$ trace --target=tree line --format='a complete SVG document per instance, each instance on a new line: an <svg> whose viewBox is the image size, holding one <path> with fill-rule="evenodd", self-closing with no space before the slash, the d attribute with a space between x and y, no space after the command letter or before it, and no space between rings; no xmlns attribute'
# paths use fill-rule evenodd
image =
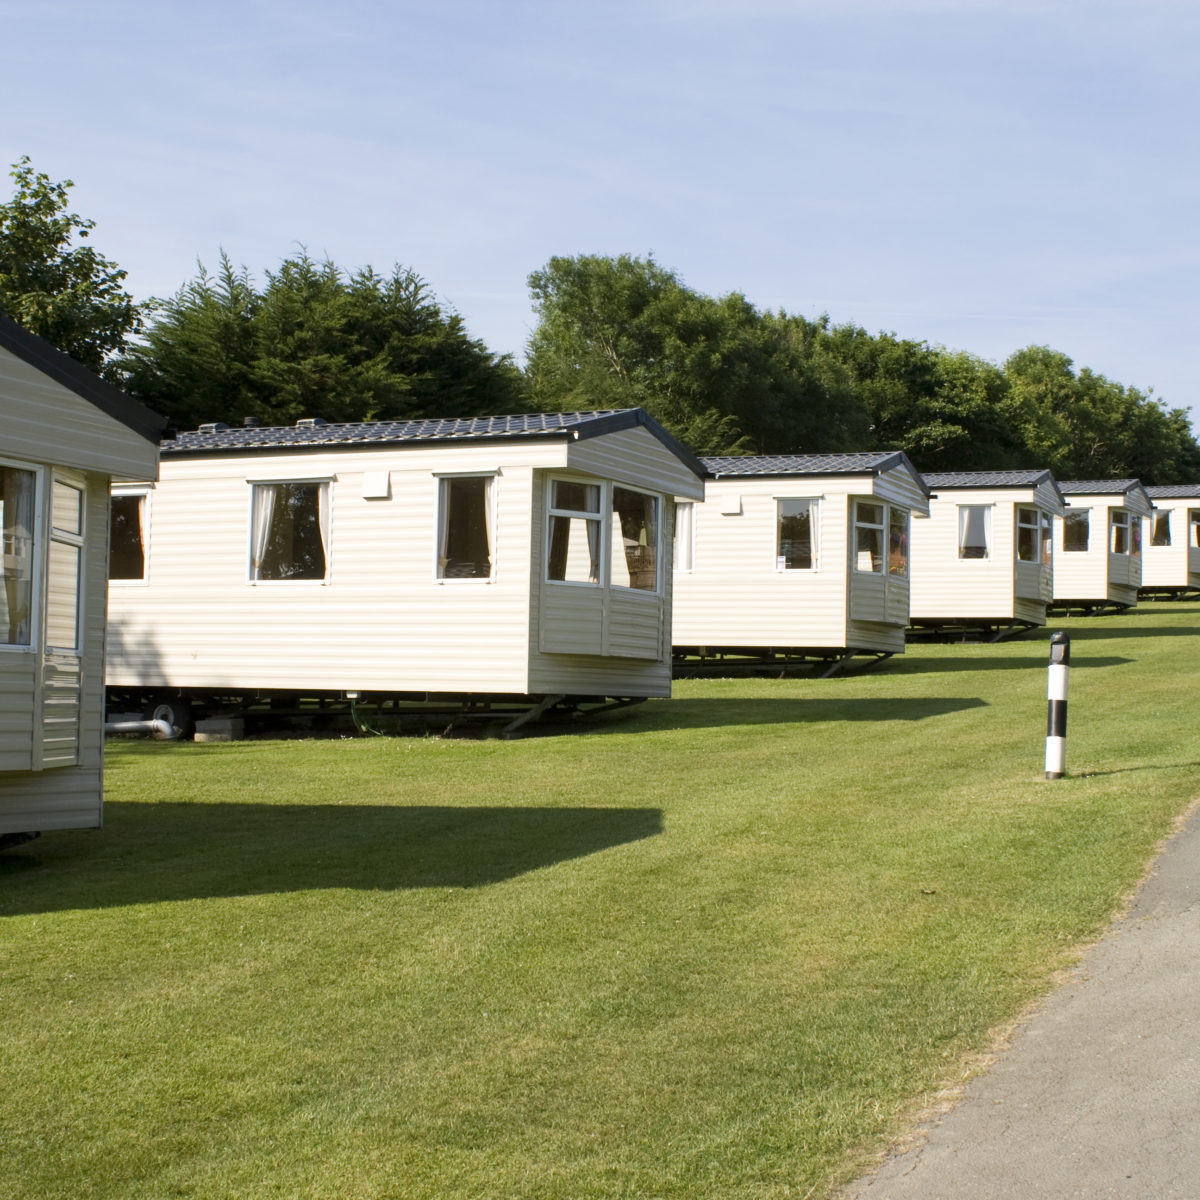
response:
<svg viewBox="0 0 1200 1200"><path fill-rule="evenodd" d="M924 471L1047 467L1062 479L1137 477L1147 484L1200 481L1200 451L1185 410L1093 372L1048 346L1026 346L999 365L971 354L848 324L758 308L739 293L705 296L650 256L557 256L528 277L536 319L523 369L469 336L459 315L441 305L426 281L409 268L344 270L301 249L257 282L222 253L214 273L203 267L172 296L137 305L124 288L125 274L87 241L94 224L67 210L70 181L53 182L23 158L12 169L16 193L0 207L0 308L186 429L208 421L288 424L305 415L345 421L642 407L697 454L776 454L901 449Z"/></svg>

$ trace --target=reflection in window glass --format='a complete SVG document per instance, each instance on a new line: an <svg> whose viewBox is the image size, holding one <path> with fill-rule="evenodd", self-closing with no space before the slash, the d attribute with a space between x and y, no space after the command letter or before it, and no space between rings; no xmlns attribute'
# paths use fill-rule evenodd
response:
<svg viewBox="0 0 1200 1200"><path fill-rule="evenodd" d="M111 499L109 580L144 580L146 576L145 534L146 498L143 494L130 495L114 495Z"/></svg>
<svg viewBox="0 0 1200 1200"><path fill-rule="evenodd" d="M1170 510L1154 513L1151 518L1152 530L1151 542L1152 546L1171 546L1170 519Z"/></svg>
<svg viewBox="0 0 1200 1200"><path fill-rule="evenodd" d="M1052 552L1053 542L1053 522L1049 513L1041 513L1042 560L1043 564L1048 565L1052 564L1053 556Z"/></svg>
<svg viewBox="0 0 1200 1200"><path fill-rule="evenodd" d="M291 482L255 485L253 491L251 578L256 581L281 581L324 580L327 570L328 510L328 489L325 483Z"/></svg>
<svg viewBox="0 0 1200 1200"><path fill-rule="evenodd" d="M1113 554L1128 555L1134 552L1130 524L1130 515L1124 511L1114 510L1110 513L1110 549Z"/></svg>
<svg viewBox="0 0 1200 1200"><path fill-rule="evenodd" d="M1040 524L1038 510L1030 508L1018 507L1017 512L1017 556L1020 561L1036 563L1039 559Z"/></svg>
<svg viewBox="0 0 1200 1200"><path fill-rule="evenodd" d="M600 552L602 527L599 485L563 480L552 480L547 565L547 579L556 581L597 585L600 581Z"/></svg>
<svg viewBox="0 0 1200 1200"><path fill-rule="evenodd" d="M884 505L862 502L855 502L855 569L862 572L882 573L884 569Z"/></svg>
<svg viewBox="0 0 1200 1200"><path fill-rule="evenodd" d="M889 510L889 540L888 573L894 576L907 576L909 526L910 511L892 506Z"/></svg>
<svg viewBox="0 0 1200 1200"><path fill-rule="evenodd" d="M1087 552L1089 545L1090 510L1083 510L1074 512L1067 512L1064 517L1064 536L1062 548L1064 552Z"/></svg>
<svg viewBox="0 0 1200 1200"><path fill-rule="evenodd" d="M489 579L492 572L492 537L491 476L442 478L439 489L439 521L438 578Z"/></svg>
<svg viewBox="0 0 1200 1200"><path fill-rule="evenodd" d="M32 623L34 563L33 540L36 485L35 472L0 465L0 605L0 644L27 646L31 643Z"/></svg>
<svg viewBox="0 0 1200 1200"><path fill-rule="evenodd" d="M611 581L614 585L649 591L657 591L658 497L618 486L613 486L613 499Z"/></svg>
<svg viewBox="0 0 1200 1200"><path fill-rule="evenodd" d="M988 507L980 505L965 505L959 507L959 559L984 559L989 556L988 541Z"/></svg>
<svg viewBox="0 0 1200 1200"><path fill-rule="evenodd" d="M777 503L777 531L776 568L782 570L811 570L815 568L816 552L814 525L815 501L808 499L779 499Z"/></svg>

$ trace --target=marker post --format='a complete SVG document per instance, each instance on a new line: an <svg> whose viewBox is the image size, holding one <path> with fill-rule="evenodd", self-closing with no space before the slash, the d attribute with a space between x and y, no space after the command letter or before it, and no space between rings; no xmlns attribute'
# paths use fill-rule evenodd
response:
<svg viewBox="0 0 1200 1200"><path fill-rule="evenodd" d="M1048 717L1045 762L1045 776L1046 780L1063 778L1065 772L1065 756L1067 721L1067 703L1070 653L1070 636L1065 632L1060 631L1052 634L1048 682Z"/></svg>

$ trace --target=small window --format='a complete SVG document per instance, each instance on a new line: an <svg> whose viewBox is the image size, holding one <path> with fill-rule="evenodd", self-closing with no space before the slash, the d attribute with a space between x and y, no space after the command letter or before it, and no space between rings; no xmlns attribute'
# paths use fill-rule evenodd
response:
<svg viewBox="0 0 1200 1200"><path fill-rule="evenodd" d="M1130 555L1136 553L1134 546L1135 535L1129 513L1121 510L1112 510L1110 514L1110 549L1112 553L1122 555Z"/></svg>
<svg viewBox="0 0 1200 1200"><path fill-rule="evenodd" d="M674 570L689 572L694 571L694 502L676 502L674 508L675 518L673 538L673 556Z"/></svg>
<svg viewBox="0 0 1200 1200"><path fill-rule="evenodd" d="M1044 565L1051 565L1053 560L1053 522L1049 513L1041 512L1041 521L1042 561Z"/></svg>
<svg viewBox="0 0 1200 1200"><path fill-rule="evenodd" d="M490 579L492 574L493 541L491 491L493 479L489 476L471 477L444 477L439 482L439 533L437 575L441 579Z"/></svg>
<svg viewBox="0 0 1200 1200"><path fill-rule="evenodd" d="M1189 529L1189 546L1192 548L1200 549L1200 509L1189 509L1188 513Z"/></svg>
<svg viewBox="0 0 1200 1200"><path fill-rule="evenodd" d="M323 482L279 482L253 485L252 513L251 580L257 582L286 581L320 581L326 579L328 563L329 497L328 484Z"/></svg>
<svg viewBox="0 0 1200 1200"><path fill-rule="evenodd" d="M776 570L814 570L816 565L816 501L809 499L778 499L777 504L777 527Z"/></svg>
<svg viewBox="0 0 1200 1200"><path fill-rule="evenodd" d="M83 550L83 509L84 493L82 488L60 479L54 479L51 491L51 528L47 574L46 627L46 648L73 653L78 652L81 608Z"/></svg>
<svg viewBox="0 0 1200 1200"><path fill-rule="evenodd" d="M1151 518L1152 533L1151 538L1151 546L1171 546L1170 510L1155 512Z"/></svg>
<svg viewBox="0 0 1200 1200"><path fill-rule="evenodd" d="M600 581L600 559L602 522L600 485L566 480L551 480L550 492L549 549L547 560L547 578L552 581L598 585Z"/></svg>
<svg viewBox="0 0 1200 1200"><path fill-rule="evenodd" d="M1038 510L1031 508L1017 507L1017 556L1020 561L1035 563L1039 561L1039 555L1041 527Z"/></svg>
<svg viewBox="0 0 1200 1200"><path fill-rule="evenodd" d="M1090 509L1072 512L1067 512L1064 516L1064 535L1062 548L1064 552L1087 552L1089 545L1090 521Z"/></svg>
<svg viewBox="0 0 1200 1200"><path fill-rule="evenodd" d="M614 585L652 592L657 590L659 499L653 495L614 485L612 492L612 514L611 581Z"/></svg>
<svg viewBox="0 0 1200 1200"><path fill-rule="evenodd" d="M889 510L889 544L888 571L889 575L901 577L907 575L910 512L890 505Z"/></svg>
<svg viewBox="0 0 1200 1200"><path fill-rule="evenodd" d="M0 598L0 645L29 646L32 638L34 573L34 515L36 510L37 474L33 471L0 464Z"/></svg>
<svg viewBox="0 0 1200 1200"><path fill-rule="evenodd" d="M111 498L109 580L146 580L147 512L147 494L115 494Z"/></svg>
<svg viewBox="0 0 1200 1200"><path fill-rule="evenodd" d="M985 559L989 557L989 507L981 505L959 505L959 559Z"/></svg>

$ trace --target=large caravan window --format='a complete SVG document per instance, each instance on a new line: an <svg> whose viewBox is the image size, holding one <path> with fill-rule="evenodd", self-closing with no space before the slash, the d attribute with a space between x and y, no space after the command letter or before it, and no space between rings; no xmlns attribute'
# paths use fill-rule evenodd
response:
<svg viewBox="0 0 1200 1200"><path fill-rule="evenodd" d="M1017 507L1017 556L1020 561L1035 563L1039 561L1040 522L1038 509Z"/></svg>
<svg viewBox="0 0 1200 1200"><path fill-rule="evenodd" d="M694 569L694 503L681 501L675 504L674 511L673 562L675 570L689 572Z"/></svg>
<svg viewBox="0 0 1200 1200"><path fill-rule="evenodd" d="M981 505L961 505L959 509L959 559L984 559L989 557L989 506Z"/></svg>
<svg viewBox="0 0 1200 1200"><path fill-rule="evenodd" d="M1066 552L1087 552L1089 544L1090 510L1075 511L1064 514L1064 537L1062 549Z"/></svg>
<svg viewBox="0 0 1200 1200"><path fill-rule="evenodd" d="M1171 546L1170 519L1170 510L1154 513L1151 518L1152 533L1151 538L1151 546Z"/></svg>
<svg viewBox="0 0 1200 1200"><path fill-rule="evenodd" d="M84 494L82 488L56 478L51 488L51 528L47 576L46 631L45 641L48 649L75 652L79 645L81 579L83 552L83 508Z"/></svg>
<svg viewBox="0 0 1200 1200"><path fill-rule="evenodd" d="M1189 546L1192 548L1200 548L1200 509L1188 509L1189 531Z"/></svg>
<svg viewBox="0 0 1200 1200"><path fill-rule="evenodd" d="M252 508L251 581L319 581L326 579L328 563L329 515L329 491L327 482L296 481L253 484Z"/></svg>
<svg viewBox="0 0 1200 1200"><path fill-rule="evenodd" d="M146 493L113 495L111 499L109 580L146 580L146 566L148 498Z"/></svg>
<svg viewBox="0 0 1200 1200"><path fill-rule="evenodd" d="M0 646L30 646L32 637L34 578L34 515L36 511L37 476L34 471L0 464L0 604Z"/></svg>
<svg viewBox="0 0 1200 1200"><path fill-rule="evenodd" d="M1130 513L1120 510L1113 510L1110 514L1110 549L1113 554L1134 555L1140 553L1140 522L1131 518Z"/></svg>
<svg viewBox="0 0 1200 1200"><path fill-rule="evenodd" d="M883 573L884 567L885 507L881 504L861 502L855 503L855 569L862 572Z"/></svg>
<svg viewBox="0 0 1200 1200"><path fill-rule="evenodd" d="M600 485L566 480L551 480L548 577L552 581L598 585L600 581L600 557L603 520Z"/></svg>
<svg viewBox="0 0 1200 1200"><path fill-rule="evenodd" d="M493 558L492 476L442 477L439 488L439 519L437 576L442 579L491 579Z"/></svg>
<svg viewBox="0 0 1200 1200"><path fill-rule="evenodd" d="M657 590L658 543L660 522L658 497L623 487L614 485L612 489L611 556L611 581L614 585L652 592Z"/></svg>
<svg viewBox="0 0 1200 1200"><path fill-rule="evenodd" d="M895 576L906 576L908 563L908 545L910 514L908 510L889 506L889 541L888 574Z"/></svg>
<svg viewBox="0 0 1200 1200"><path fill-rule="evenodd" d="M776 566L778 570L813 570L816 565L816 518L817 501L810 499L778 499L777 504L777 531Z"/></svg>

